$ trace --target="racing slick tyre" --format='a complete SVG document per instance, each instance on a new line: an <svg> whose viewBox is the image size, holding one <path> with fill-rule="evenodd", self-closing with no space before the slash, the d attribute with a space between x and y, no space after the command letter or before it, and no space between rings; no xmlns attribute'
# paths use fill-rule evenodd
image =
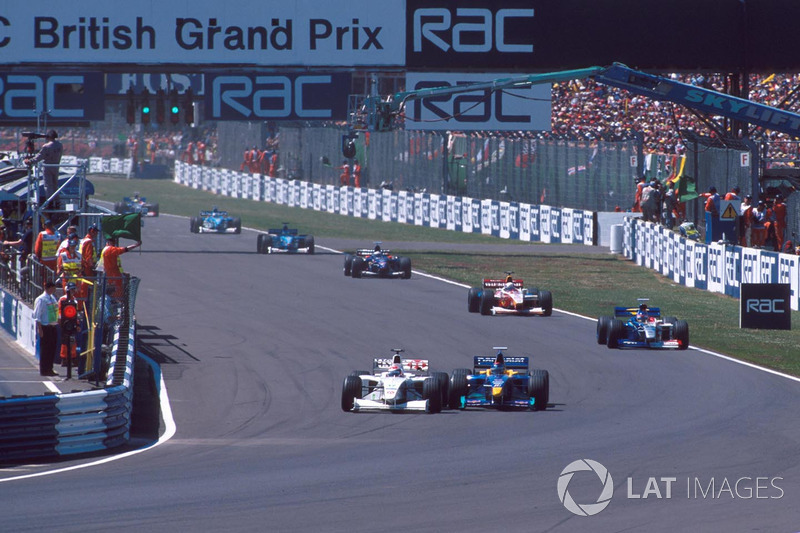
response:
<svg viewBox="0 0 800 533"><path fill-rule="evenodd" d="M445 372L433 372L429 375L433 378L439 381L439 387L441 391L441 404L444 409L449 403L449 375Z"/></svg>
<svg viewBox="0 0 800 533"><path fill-rule="evenodd" d="M479 312L480 308L480 300L481 288L477 287L473 287L469 289L468 296L468 312L473 313Z"/></svg>
<svg viewBox="0 0 800 533"><path fill-rule="evenodd" d="M257 237L257 253L259 254L263 254L264 252L264 239L265 235L260 233Z"/></svg>
<svg viewBox="0 0 800 533"><path fill-rule="evenodd" d="M492 309L495 304L495 300L494 295L492 291L483 291L479 302L480 310L480 315L492 315Z"/></svg>
<svg viewBox="0 0 800 533"><path fill-rule="evenodd" d="M190 222L190 231L193 233L199 233L200 223L200 221L198 217L191 217Z"/></svg>
<svg viewBox="0 0 800 533"><path fill-rule="evenodd" d="M600 316L597 321L597 344L606 344L608 335L609 328L613 318L609 316Z"/></svg>
<svg viewBox="0 0 800 533"><path fill-rule="evenodd" d="M345 254L344 261L344 269L343 267L344 276L348 277L351 276L351 272L353 260L353 256L349 254Z"/></svg>
<svg viewBox="0 0 800 533"><path fill-rule="evenodd" d="M125 213L125 206L123 203L119 202L115 202L113 208L114 212L122 214Z"/></svg>
<svg viewBox="0 0 800 533"><path fill-rule="evenodd" d="M428 412L432 414L441 412L442 408L442 393L440 383L437 379L430 377L423 382L423 399L428 400Z"/></svg>
<svg viewBox="0 0 800 533"><path fill-rule="evenodd" d="M362 382L360 377L350 375L345 378L343 385L341 403L343 411L348 412L353 409L355 399L360 399L362 392Z"/></svg>
<svg viewBox="0 0 800 533"><path fill-rule="evenodd" d="M149 212L152 213L150 216L157 217L159 216L159 204L157 203L151 205Z"/></svg>
<svg viewBox="0 0 800 533"><path fill-rule="evenodd" d="M366 266L366 264L363 258L357 256L353 258L351 269L351 276L354 278L361 278L364 270Z"/></svg>
<svg viewBox="0 0 800 533"><path fill-rule="evenodd" d="M528 381L528 396L535 399L532 409L535 411L541 411L546 410L549 400L549 373L545 370L537 370L531 370Z"/></svg>
<svg viewBox="0 0 800 533"><path fill-rule="evenodd" d="M688 349L689 345L689 329L688 322L684 320L676 320L674 327L674 338L679 341L680 345L679 349L684 350Z"/></svg>
<svg viewBox="0 0 800 533"><path fill-rule="evenodd" d="M467 376L471 374L471 370L464 368L458 368L454 370L450 379L449 391L449 408L454 409L461 408L461 397L466 395L467 391Z"/></svg>
<svg viewBox="0 0 800 533"><path fill-rule="evenodd" d="M545 290L541 290L539 295L540 297L540 304L543 310L543 316L551 316L552 314L553 303L552 300L552 295L549 291Z"/></svg>
<svg viewBox="0 0 800 533"><path fill-rule="evenodd" d="M241 219L237 217L233 219L233 223L234 231L235 234L240 234L241 232L241 225L242 227Z"/></svg>
<svg viewBox="0 0 800 533"><path fill-rule="evenodd" d="M621 320L613 319L609 325L607 341L607 346L611 349L619 347L619 340L624 336L625 332L625 325Z"/></svg>
<svg viewBox="0 0 800 533"><path fill-rule="evenodd" d="M398 261L399 263L399 269L403 272L402 279L410 279L412 273L411 262L410 258L406 257L400 257Z"/></svg>
<svg viewBox="0 0 800 533"><path fill-rule="evenodd" d="M315 243L314 238L312 235L308 235L305 240L305 243L307 247L307 253L310 254L314 254L315 252Z"/></svg>

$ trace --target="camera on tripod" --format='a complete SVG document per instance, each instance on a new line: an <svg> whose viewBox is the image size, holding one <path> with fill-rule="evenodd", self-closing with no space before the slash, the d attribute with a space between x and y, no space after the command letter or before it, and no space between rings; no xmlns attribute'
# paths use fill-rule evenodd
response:
<svg viewBox="0 0 800 533"><path fill-rule="evenodd" d="M46 135L42 133L26 131L21 133L22 136L26 138L25 145L25 154L30 156L36 153L36 151L34 143L34 139L41 139L46 138Z"/></svg>

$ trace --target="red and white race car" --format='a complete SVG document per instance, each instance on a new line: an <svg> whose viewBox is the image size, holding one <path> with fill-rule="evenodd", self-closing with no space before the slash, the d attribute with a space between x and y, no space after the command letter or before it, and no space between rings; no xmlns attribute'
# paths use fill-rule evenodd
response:
<svg viewBox="0 0 800 533"><path fill-rule="evenodd" d="M482 287L474 287L469 289L468 298L468 312L479 312L483 315L495 315L502 314L551 316L553 307L552 296L549 291L535 288L523 288L523 279L514 279L510 271L505 279L484 279Z"/></svg>

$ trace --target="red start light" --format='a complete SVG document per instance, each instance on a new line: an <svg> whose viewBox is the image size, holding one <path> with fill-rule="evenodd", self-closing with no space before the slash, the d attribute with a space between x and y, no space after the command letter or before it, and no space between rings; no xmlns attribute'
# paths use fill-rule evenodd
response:
<svg viewBox="0 0 800 533"><path fill-rule="evenodd" d="M63 313L64 317L68 319L75 318L77 315L77 307L74 305L66 305L63 309Z"/></svg>

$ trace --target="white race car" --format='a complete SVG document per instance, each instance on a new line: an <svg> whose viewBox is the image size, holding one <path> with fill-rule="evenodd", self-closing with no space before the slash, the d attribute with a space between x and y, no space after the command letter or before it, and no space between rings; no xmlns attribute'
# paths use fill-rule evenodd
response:
<svg viewBox="0 0 800 533"><path fill-rule="evenodd" d="M431 413L439 413L447 405L449 382L449 375L445 372L429 372L428 360L401 358L402 349L393 349L394 355L390 358L374 358L373 363L373 371L354 371L344 379L342 393L342 409L346 412L355 412L371 410L386 410L395 412L412 411Z"/></svg>
<svg viewBox="0 0 800 533"><path fill-rule="evenodd" d="M516 279L512 277L513 272L508 272L505 280L499 279L484 279L482 287L474 287L469 289L468 296L468 312L479 312L483 315L498 315L502 314L551 316L553 307L552 296L549 291L535 288L523 288L523 279Z"/></svg>

